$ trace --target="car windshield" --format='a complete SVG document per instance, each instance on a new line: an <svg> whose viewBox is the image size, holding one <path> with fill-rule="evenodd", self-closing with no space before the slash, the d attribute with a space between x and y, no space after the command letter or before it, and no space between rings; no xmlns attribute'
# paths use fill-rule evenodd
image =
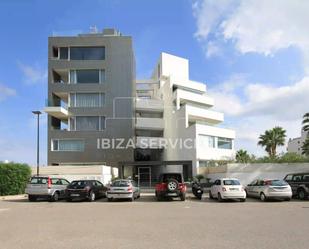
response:
<svg viewBox="0 0 309 249"><path fill-rule="evenodd" d="M128 181L114 181L111 186L114 187L128 187L130 184L130 182Z"/></svg>
<svg viewBox="0 0 309 249"><path fill-rule="evenodd" d="M288 184L286 181L282 180L268 180L270 181L265 181L265 185L278 186L287 186Z"/></svg>
<svg viewBox="0 0 309 249"><path fill-rule="evenodd" d="M240 182L237 180L223 180L223 185L240 185Z"/></svg>
<svg viewBox="0 0 309 249"><path fill-rule="evenodd" d="M84 187L90 183L87 181L74 181L69 185L72 187Z"/></svg>
<svg viewBox="0 0 309 249"><path fill-rule="evenodd" d="M178 181L178 182L182 182L182 179L181 174L165 174L164 176L163 174L163 179L162 179L164 183L168 182L170 179L174 179Z"/></svg>

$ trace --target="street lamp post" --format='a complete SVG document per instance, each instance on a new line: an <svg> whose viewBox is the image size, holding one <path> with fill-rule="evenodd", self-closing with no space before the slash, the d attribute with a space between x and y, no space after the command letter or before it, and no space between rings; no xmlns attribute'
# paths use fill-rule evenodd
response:
<svg viewBox="0 0 309 249"><path fill-rule="evenodd" d="M39 176L39 115L42 114L40 111L32 111L33 114L37 115L37 176Z"/></svg>

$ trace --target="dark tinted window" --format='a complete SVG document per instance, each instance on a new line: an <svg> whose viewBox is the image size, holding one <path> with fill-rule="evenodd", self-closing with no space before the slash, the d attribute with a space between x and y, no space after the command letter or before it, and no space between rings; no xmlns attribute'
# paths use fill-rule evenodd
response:
<svg viewBox="0 0 309 249"><path fill-rule="evenodd" d="M223 180L223 185L240 185L240 182L237 180Z"/></svg>
<svg viewBox="0 0 309 249"><path fill-rule="evenodd" d="M91 185L91 182L89 181L74 181L69 185L72 187L80 187L84 188L83 187Z"/></svg>
<svg viewBox="0 0 309 249"><path fill-rule="evenodd" d="M285 178L285 180L289 181L292 180L293 176L294 175L287 175Z"/></svg>
<svg viewBox="0 0 309 249"><path fill-rule="evenodd" d="M182 179L181 174L164 174L163 177L162 181L165 183L168 182L169 179L174 179L178 181L178 182L182 182Z"/></svg>
<svg viewBox="0 0 309 249"><path fill-rule="evenodd" d="M60 49L60 59L68 59L68 48L66 47L60 47L59 51Z"/></svg>
<svg viewBox="0 0 309 249"><path fill-rule="evenodd" d="M30 183L33 184L47 184L48 180L48 178L37 177L33 177L32 179L31 177Z"/></svg>
<svg viewBox="0 0 309 249"><path fill-rule="evenodd" d="M269 181L265 181L265 185L278 186L286 186L289 184L283 180L271 180Z"/></svg>
<svg viewBox="0 0 309 249"><path fill-rule="evenodd" d="M298 182L300 182L302 179L302 175L294 175L292 180Z"/></svg>
<svg viewBox="0 0 309 249"><path fill-rule="evenodd" d="M114 181L111 186L114 187L127 187L131 184L130 183L129 181L124 181L118 180L120 181Z"/></svg>
<svg viewBox="0 0 309 249"><path fill-rule="evenodd" d="M303 181L305 182L309 182L309 174L305 174L307 175L303 175Z"/></svg>
<svg viewBox="0 0 309 249"><path fill-rule="evenodd" d="M99 83L100 81L100 77L99 75L100 71L98 70L76 70L76 82L79 83Z"/></svg>
<svg viewBox="0 0 309 249"><path fill-rule="evenodd" d="M73 60L104 60L105 58L105 48L103 47L71 47L70 50L70 59Z"/></svg>

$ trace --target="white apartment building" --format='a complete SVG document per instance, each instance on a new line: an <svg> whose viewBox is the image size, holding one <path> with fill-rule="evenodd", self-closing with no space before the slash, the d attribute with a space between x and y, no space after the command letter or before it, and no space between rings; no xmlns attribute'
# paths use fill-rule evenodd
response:
<svg viewBox="0 0 309 249"><path fill-rule="evenodd" d="M234 145L235 131L217 126L224 121L224 114L211 110L214 105L214 99L208 95L206 85L189 79L189 60L165 53L161 53L159 60L150 79L136 80L136 117L135 130L136 140L135 161L137 166L139 161L149 161L149 164L142 163L139 165L143 168L135 170L126 168L129 164L124 163L124 175L130 175L136 173L140 176L140 171L144 172L144 178L147 179L147 174L155 175L162 171L167 171L184 170L177 163L191 167L185 175L190 176L198 173L198 168L207 166L207 162L213 160L233 159L235 155ZM177 146L166 145L166 140L174 144L178 142ZM173 163L162 163L164 162L175 162ZM196 146L192 146L194 142Z"/></svg>
<svg viewBox="0 0 309 249"><path fill-rule="evenodd" d="M291 138L289 139L288 144L287 151L292 153L296 153L300 155L302 154L302 150L301 148L307 137L307 132L306 132L302 130L301 132L301 136L296 138L291 139Z"/></svg>

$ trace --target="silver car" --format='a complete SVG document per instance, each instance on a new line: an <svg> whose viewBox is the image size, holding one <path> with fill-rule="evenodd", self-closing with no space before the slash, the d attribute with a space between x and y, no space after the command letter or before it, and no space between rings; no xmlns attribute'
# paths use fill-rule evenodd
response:
<svg viewBox="0 0 309 249"><path fill-rule="evenodd" d="M277 179L272 180L259 179L255 180L246 186L245 190L247 194L247 196L252 197L259 198L263 201L265 201L269 199L278 199L283 200L290 201L292 197L292 191L290 186L286 181L282 180L275 180Z"/></svg>
<svg viewBox="0 0 309 249"><path fill-rule="evenodd" d="M35 201L39 198L48 198L49 201L57 201L61 198L65 198L65 192L66 188L69 184L70 183L66 179L53 177L45 176L34 176L36 177L32 177L26 187L25 192L28 196L29 201Z"/></svg>
<svg viewBox="0 0 309 249"><path fill-rule="evenodd" d="M111 201L115 199L127 199L131 201L133 201L138 198L140 197L140 190L135 181L126 179L122 179L118 180L115 180L109 187L107 191L107 195L108 201Z"/></svg>

